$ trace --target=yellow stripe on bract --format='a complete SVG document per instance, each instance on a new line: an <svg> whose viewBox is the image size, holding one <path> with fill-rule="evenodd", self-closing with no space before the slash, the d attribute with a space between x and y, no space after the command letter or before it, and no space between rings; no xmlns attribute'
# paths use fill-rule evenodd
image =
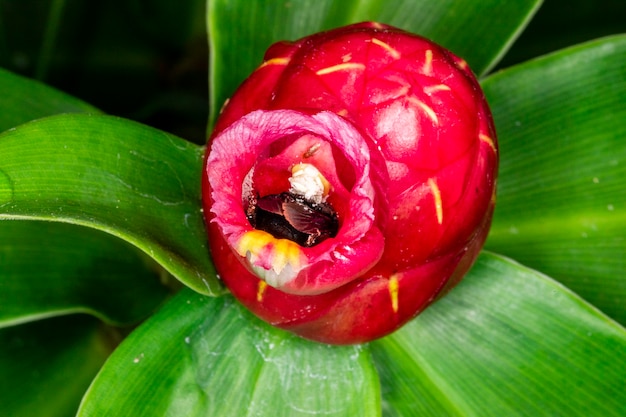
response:
<svg viewBox="0 0 626 417"><path fill-rule="evenodd" d="M411 103L416 105L422 109L435 125L438 125L439 123L438 117L434 110L429 106L423 102L414 97L409 97L408 100Z"/></svg>
<svg viewBox="0 0 626 417"><path fill-rule="evenodd" d="M290 61L291 58L283 57L279 57L277 58L273 58L266 61L261 64L259 68L261 68L272 65L287 65Z"/></svg>
<svg viewBox="0 0 626 417"><path fill-rule="evenodd" d="M430 188L434 198L436 213L438 224L442 224L443 219L443 215L442 202L440 190L435 180L431 178L427 181Z"/></svg>
<svg viewBox="0 0 626 417"><path fill-rule="evenodd" d="M259 279L257 293L256 298L257 302L262 302L265 290L268 284L264 281Z"/></svg>
<svg viewBox="0 0 626 417"><path fill-rule="evenodd" d="M357 69L361 70L365 69L365 65L361 63L346 62L346 63L339 64L321 69L316 72L317 75L323 75L339 71Z"/></svg>
<svg viewBox="0 0 626 417"><path fill-rule="evenodd" d="M444 84L438 84L440 85L436 85L424 87L424 92L429 95L430 95L437 92L444 91L450 91L451 89L450 87Z"/></svg>
<svg viewBox="0 0 626 417"><path fill-rule="evenodd" d="M392 308L394 313L398 312L399 305L398 298L399 287L399 283L396 273L389 278L388 285L389 293L390 295Z"/></svg>
<svg viewBox="0 0 626 417"><path fill-rule="evenodd" d="M433 51L431 50L426 50L425 53L425 61L423 67L423 72L428 75L432 74L432 69Z"/></svg>
<svg viewBox="0 0 626 417"><path fill-rule="evenodd" d="M374 44L379 46L383 48L395 59L399 59L401 56L400 52L386 43L376 38L372 38L371 42Z"/></svg>
<svg viewBox="0 0 626 417"><path fill-rule="evenodd" d="M491 147L495 154L497 151L495 145L495 144L492 138L484 134L479 134L479 139L484 142L485 142Z"/></svg>

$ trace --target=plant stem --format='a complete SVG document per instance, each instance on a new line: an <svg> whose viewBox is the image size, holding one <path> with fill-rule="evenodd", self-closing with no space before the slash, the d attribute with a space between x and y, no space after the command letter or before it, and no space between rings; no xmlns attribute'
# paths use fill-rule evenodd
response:
<svg viewBox="0 0 626 417"><path fill-rule="evenodd" d="M45 30L35 72L35 79L42 81L46 78L50 68L50 63L55 46L57 36L59 31L63 10L65 6L65 0L52 0Z"/></svg>

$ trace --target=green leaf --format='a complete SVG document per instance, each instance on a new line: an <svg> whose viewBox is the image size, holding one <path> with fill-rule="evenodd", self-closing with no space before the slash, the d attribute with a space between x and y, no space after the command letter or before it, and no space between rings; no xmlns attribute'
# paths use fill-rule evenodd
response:
<svg viewBox="0 0 626 417"><path fill-rule="evenodd" d="M486 79L483 85L494 114L500 143L501 164L496 212L487 247L543 272L559 280L609 315L626 324L626 193L623 185L626 174L626 68L626 36L615 36L578 46L505 70Z"/></svg>
<svg viewBox="0 0 626 417"><path fill-rule="evenodd" d="M331 0L303 0L295 2L272 0L210 0L207 7L211 61L210 75L211 127L224 102L244 79L261 63L265 50L273 43L279 40L294 40L319 31L361 21L370 20L390 24L431 39L451 50L466 60L477 74L483 74L497 62L524 27L541 4L541 0L522 0L513 2L460 0L431 1L427 0L346 0L338 2Z"/></svg>
<svg viewBox="0 0 626 417"><path fill-rule="evenodd" d="M315 415L336 416L380 416L380 396L377 376L368 351L362 346L333 347L307 341L272 327L255 318L229 296L210 298L184 290L158 313L129 336L108 360L83 400L79 416L215 416L252 416L291 417Z"/></svg>
<svg viewBox="0 0 626 417"><path fill-rule="evenodd" d="M111 351L110 336L98 321L92 317L75 315L55 318L7 328L0 329L0 388L3 397L0 403L0 415L10 417L32 416L43 417L67 417L75 414L84 393Z"/></svg>
<svg viewBox="0 0 626 417"><path fill-rule="evenodd" d="M0 90L3 94L0 98L0 132L23 123L39 118L60 113L99 113L99 110L77 99L36 81L17 75L0 68Z"/></svg>
<svg viewBox="0 0 626 417"><path fill-rule="evenodd" d="M88 226L108 232L129 242L143 250L176 277L197 291L208 294L215 294L222 291L209 257L203 220L200 207L200 185L203 149L166 133L127 120L106 116L77 115L56 116L32 122L6 132L0 136L0 219L34 219L64 222Z"/></svg>
<svg viewBox="0 0 626 417"><path fill-rule="evenodd" d="M623 416L626 409L626 331L556 282L536 272L497 255L483 253L473 268L460 285L399 331L370 345L380 373L383 396L384 416L604 416Z"/></svg>
<svg viewBox="0 0 626 417"><path fill-rule="evenodd" d="M117 324L135 322L150 313L163 299L166 294L165 288L158 284L156 268L150 271L147 260L121 240L93 230L68 224L44 222L14 221L1 221L0 229L0 327L45 317L79 311L89 312L108 322ZM3 93L0 102L0 130L4 130L32 120L59 113L89 112L98 114L98 110L72 97L40 83L0 69L0 89Z"/></svg>
<svg viewBox="0 0 626 417"><path fill-rule="evenodd" d="M146 256L119 239L93 229L62 223L5 220L0 222L0 327L57 315L79 312L90 313L112 324L130 324L138 321L154 311L167 295L167 289L160 284L156 266L150 264Z"/></svg>
<svg viewBox="0 0 626 417"><path fill-rule="evenodd" d="M626 394L621 388L626 382L626 331L555 281L503 257L484 252L461 284L401 330L370 345L380 378L383 403L379 404L378 386L366 346L332 347L303 340L260 322L230 297L209 298L185 290L127 338L107 362L84 399L79 416L193 415L279 415L379 415L380 409L388 416L440 415L487 416L518 415L619 416L624 410Z"/></svg>

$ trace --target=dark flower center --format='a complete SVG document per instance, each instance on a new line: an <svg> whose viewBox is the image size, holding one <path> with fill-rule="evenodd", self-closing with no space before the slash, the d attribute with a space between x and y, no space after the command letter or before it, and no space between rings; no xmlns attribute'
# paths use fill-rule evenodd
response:
<svg viewBox="0 0 626 417"><path fill-rule="evenodd" d="M335 237L339 228L339 224L337 214L329 203L323 202L318 203L309 201L303 197L289 192L284 192L279 194L268 195L260 198L253 198L249 203L246 214L251 225L258 230L262 230L271 234L276 238L288 239L297 243L302 246L307 247L315 246L330 237Z"/></svg>

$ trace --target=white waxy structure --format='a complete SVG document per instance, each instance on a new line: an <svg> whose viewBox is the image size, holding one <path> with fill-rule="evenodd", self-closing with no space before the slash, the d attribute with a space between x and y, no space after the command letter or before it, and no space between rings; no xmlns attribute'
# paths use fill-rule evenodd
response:
<svg viewBox="0 0 626 417"><path fill-rule="evenodd" d="M329 186L328 182L320 172L314 165L303 163L298 163L292 169L292 175L289 179L291 187L289 191L293 194L301 196L306 200L310 202L319 203L324 202L327 196Z"/></svg>

